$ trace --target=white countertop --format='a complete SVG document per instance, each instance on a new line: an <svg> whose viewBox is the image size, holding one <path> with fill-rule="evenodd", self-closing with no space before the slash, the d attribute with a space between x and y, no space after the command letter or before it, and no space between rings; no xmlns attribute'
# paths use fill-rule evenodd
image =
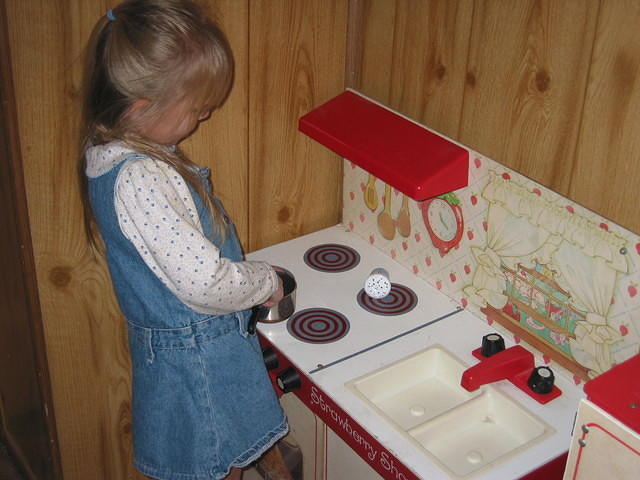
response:
<svg viewBox="0 0 640 480"><path fill-rule="evenodd" d="M347 382L436 344L441 345L468 366L478 363L471 352L480 346L482 336L495 330L483 320L460 308L458 304L358 236L338 225L252 253L247 258L254 260L263 260L291 271L298 282L296 312L308 308L324 307L339 311L349 319L351 329L343 339L327 344L313 344L300 341L289 333L285 322L258 325L259 331L351 417L421 478L438 479L454 478L420 447L409 440L345 386ZM511 455L465 478L496 480L517 478L546 463L568 450L574 418L580 399L584 397L583 390L559 372L555 372L557 385L564 394L545 405L541 405L507 381L495 382L492 386L525 408L549 426L552 433L524 450ZM415 292L419 302L411 311L397 316L372 315L357 304L356 297L372 269L383 267L390 273L391 281L408 287ZM323 273L310 268L303 260L304 253L311 247L325 243L336 243L354 248L360 255L360 263L350 271L341 273Z"/></svg>

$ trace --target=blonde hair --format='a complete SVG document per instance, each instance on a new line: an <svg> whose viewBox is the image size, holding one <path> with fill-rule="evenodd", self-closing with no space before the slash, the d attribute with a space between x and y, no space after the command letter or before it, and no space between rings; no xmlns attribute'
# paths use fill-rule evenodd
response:
<svg viewBox="0 0 640 480"><path fill-rule="evenodd" d="M186 100L194 107L219 107L227 97L233 81L233 57L224 34L204 13L199 6L188 0L126 0L99 21L93 31L88 45L83 112L84 133L81 142L81 158L79 171L87 232L92 246L97 247L95 223L88 199L84 152L89 146L102 144L118 139L124 141L135 150L167 163L177 170L202 198L212 215L215 231L224 238L226 231L223 213L192 169L193 164L180 149L156 144L137 133L136 123L142 118L152 118L176 102ZM139 99L147 100L145 109L140 116L126 115L132 104Z"/></svg>

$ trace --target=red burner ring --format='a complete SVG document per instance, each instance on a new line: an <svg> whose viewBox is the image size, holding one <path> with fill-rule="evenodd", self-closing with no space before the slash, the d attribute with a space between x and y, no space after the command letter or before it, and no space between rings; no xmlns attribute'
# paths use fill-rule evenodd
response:
<svg viewBox="0 0 640 480"><path fill-rule="evenodd" d="M312 268L319 271L333 273L345 272L357 266L360 261L360 256L356 250L350 247L344 245L328 243L330 244L322 244L312 247L305 252L304 256L304 260L307 265Z"/></svg>
<svg viewBox="0 0 640 480"><path fill-rule="evenodd" d="M401 315L409 312L417 305L418 301L416 294L409 288L403 285L392 283L390 293L386 297L379 299L375 299L368 296L362 288L357 295L358 304L364 309L374 314L386 316L390 316Z"/></svg>
<svg viewBox="0 0 640 480"><path fill-rule="evenodd" d="M350 328L349 322L345 316L338 312L330 309L322 308L310 308L295 313L287 322L287 329L292 336L304 342L311 343L329 343L334 342L344 337L348 332Z"/></svg>

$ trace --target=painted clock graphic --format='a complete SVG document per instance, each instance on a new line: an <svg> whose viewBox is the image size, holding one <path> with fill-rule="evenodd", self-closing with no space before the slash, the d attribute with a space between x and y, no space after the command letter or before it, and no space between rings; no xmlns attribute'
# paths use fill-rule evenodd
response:
<svg viewBox="0 0 640 480"><path fill-rule="evenodd" d="M433 244L439 251L442 257L453 248L457 246L462 237L464 226L460 199L453 193L448 193L424 201L420 203L424 222Z"/></svg>

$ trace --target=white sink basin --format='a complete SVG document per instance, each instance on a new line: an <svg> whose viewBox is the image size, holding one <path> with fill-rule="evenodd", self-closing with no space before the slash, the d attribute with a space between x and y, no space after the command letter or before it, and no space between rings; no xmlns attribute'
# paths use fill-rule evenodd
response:
<svg viewBox="0 0 640 480"><path fill-rule="evenodd" d="M408 430L480 394L480 390L469 392L460 386L460 378L466 366L440 346L435 346L430 348L348 383L346 386L403 430Z"/></svg>
<svg viewBox="0 0 640 480"><path fill-rule="evenodd" d="M528 447L533 443L552 433L553 429L537 418L521 406L489 385L470 393L460 386L460 379L467 366L440 346L436 345L381 369L346 383L347 387L409 440L418 446L441 466L455 477L462 478Z"/></svg>
<svg viewBox="0 0 640 480"><path fill-rule="evenodd" d="M550 433L551 429L514 402L494 390L487 389L482 395L455 409L407 432L412 437L423 447L457 476L462 477L475 471L509 453L514 453L535 440L543 438L546 433Z"/></svg>

